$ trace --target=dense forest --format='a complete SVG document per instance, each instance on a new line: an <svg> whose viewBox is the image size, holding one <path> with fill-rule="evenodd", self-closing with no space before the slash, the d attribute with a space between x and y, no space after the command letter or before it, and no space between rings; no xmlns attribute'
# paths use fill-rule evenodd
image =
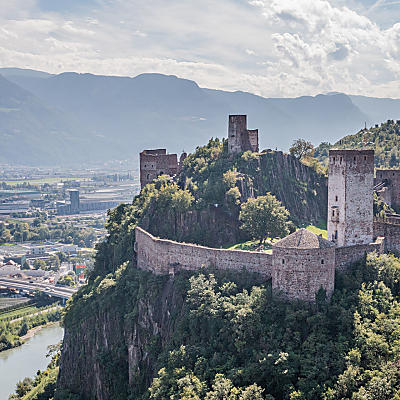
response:
<svg viewBox="0 0 400 400"><path fill-rule="evenodd" d="M324 142L317 147L314 155L322 164L327 164L328 154L330 148L348 149L371 148L375 149L375 166L378 168L398 168L400 164L400 121L389 120L380 125L376 125L367 130L363 129L353 135L346 136L334 144Z"/></svg>

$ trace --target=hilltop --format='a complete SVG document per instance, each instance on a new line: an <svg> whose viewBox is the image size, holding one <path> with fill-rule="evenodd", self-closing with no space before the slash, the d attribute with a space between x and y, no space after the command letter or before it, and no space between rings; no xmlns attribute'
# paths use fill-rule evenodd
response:
<svg viewBox="0 0 400 400"><path fill-rule="evenodd" d="M375 166L378 168L397 168L400 163L400 120L386 120L388 121L367 129L363 129L352 135L345 136L334 144L324 143L318 146L315 152L315 157L326 166L328 158L328 153L330 148L347 149L374 148L375 152Z"/></svg>

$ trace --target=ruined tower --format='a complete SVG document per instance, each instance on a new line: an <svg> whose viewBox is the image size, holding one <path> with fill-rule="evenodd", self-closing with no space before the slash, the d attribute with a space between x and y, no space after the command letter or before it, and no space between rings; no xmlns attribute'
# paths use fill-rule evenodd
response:
<svg viewBox="0 0 400 400"><path fill-rule="evenodd" d="M359 244L370 244L373 240L373 194L374 172L374 150L329 150L328 199L328 239L334 242L340 247L349 246Z"/></svg>
<svg viewBox="0 0 400 400"><path fill-rule="evenodd" d="M254 130L247 130L247 115L229 115L228 140L228 150L230 154L235 154L249 150L255 152L259 152L258 133L258 129Z"/></svg>
<svg viewBox="0 0 400 400"><path fill-rule="evenodd" d="M153 150L145 150L140 153L140 180L141 188L150 183L159 176L165 174L172 176L176 175L178 172L178 165L177 154L167 154L167 149L155 149Z"/></svg>

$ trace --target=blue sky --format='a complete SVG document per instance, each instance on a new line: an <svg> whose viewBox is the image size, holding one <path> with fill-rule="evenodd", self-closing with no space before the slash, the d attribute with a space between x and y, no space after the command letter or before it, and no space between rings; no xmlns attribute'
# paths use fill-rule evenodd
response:
<svg viewBox="0 0 400 400"><path fill-rule="evenodd" d="M67 71L88 72L100 74L133 76L145 72L159 72L196 80L201 86L230 90L243 90L266 96L286 96L312 95L332 91L388 97L400 97L400 0L188 0L7 0L0 10L0 66L30 68L56 73Z"/></svg>

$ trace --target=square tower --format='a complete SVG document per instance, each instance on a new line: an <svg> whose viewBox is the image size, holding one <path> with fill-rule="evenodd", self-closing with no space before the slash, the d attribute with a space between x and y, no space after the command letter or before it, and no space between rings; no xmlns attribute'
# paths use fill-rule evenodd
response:
<svg viewBox="0 0 400 400"><path fill-rule="evenodd" d="M235 154L240 153L246 151L258 152L259 150L258 129L254 130L247 130L247 115L229 115L228 140L228 152L231 154Z"/></svg>
<svg viewBox="0 0 400 400"><path fill-rule="evenodd" d="M155 149L153 150L145 150L140 153L140 178L141 188L150 183L159 176L165 174L172 176L176 175L178 172L178 163L177 154L167 154L167 149Z"/></svg>
<svg viewBox="0 0 400 400"><path fill-rule="evenodd" d="M229 115L228 142L228 149L229 153L234 154L242 152L242 136L245 136L247 132L247 115Z"/></svg>
<svg viewBox="0 0 400 400"><path fill-rule="evenodd" d="M329 150L328 202L328 239L334 242L340 247L349 246L359 244L370 244L373 240L373 195L374 173L374 150Z"/></svg>

